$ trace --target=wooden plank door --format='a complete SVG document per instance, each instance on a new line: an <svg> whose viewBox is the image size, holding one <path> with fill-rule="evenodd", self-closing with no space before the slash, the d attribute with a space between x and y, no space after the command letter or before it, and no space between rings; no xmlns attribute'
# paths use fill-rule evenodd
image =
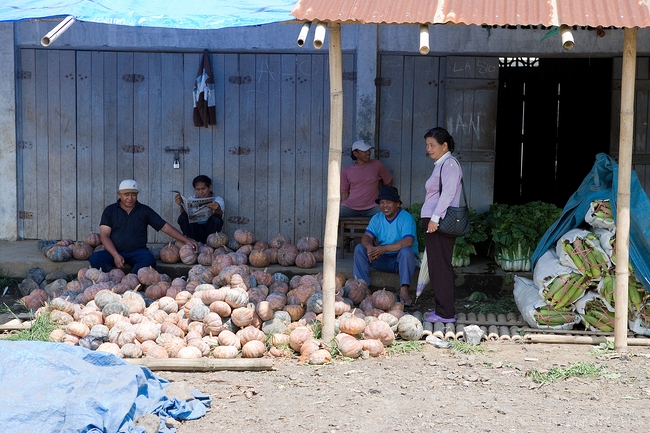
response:
<svg viewBox="0 0 650 433"><path fill-rule="evenodd" d="M447 57L444 88L445 110L444 114L445 126L454 139L456 148L454 153L460 161L463 170L464 184L469 205L479 213L486 211L493 202L494 184L494 170L498 81L498 59L490 57Z"/></svg>
<svg viewBox="0 0 650 433"><path fill-rule="evenodd" d="M439 109L439 78L440 58L432 56L381 55L380 60L380 75L376 81L378 90L379 108L379 129L377 157L384 163L393 176L393 185L398 188L404 209L416 203L423 203L425 194L424 185L432 170L434 164L427 156L423 136L427 130L438 125Z"/></svg>

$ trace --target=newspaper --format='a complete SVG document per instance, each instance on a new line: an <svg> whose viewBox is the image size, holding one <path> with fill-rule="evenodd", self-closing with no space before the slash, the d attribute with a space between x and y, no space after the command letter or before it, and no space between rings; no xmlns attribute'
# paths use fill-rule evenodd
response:
<svg viewBox="0 0 650 433"><path fill-rule="evenodd" d="M201 198L185 198L182 193L178 191L172 190L171 192L178 194L181 196L183 206L188 216L189 223L202 223L208 220L213 214L215 211L207 206L215 201L215 197Z"/></svg>

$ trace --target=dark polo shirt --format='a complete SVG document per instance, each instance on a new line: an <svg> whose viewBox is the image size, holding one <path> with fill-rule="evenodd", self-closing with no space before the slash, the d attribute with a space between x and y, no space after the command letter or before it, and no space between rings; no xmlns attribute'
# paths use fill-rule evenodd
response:
<svg viewBox="0 0 650 433"><path fill-rule="evenodd" d="M167 223L164 219L148 206L137 202L132 211L128 213L120 207L120 199L115 203L107 206L103 212L100 223L111 228L111 233L110 237L118 252L131 252L142 248L146 248L147 238L147 230L149 225L158 232Z"/></svg>

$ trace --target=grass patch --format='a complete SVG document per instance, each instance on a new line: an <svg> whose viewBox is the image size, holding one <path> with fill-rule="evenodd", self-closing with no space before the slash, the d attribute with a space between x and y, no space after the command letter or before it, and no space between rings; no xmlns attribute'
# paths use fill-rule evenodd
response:
<svg viewBox="0 0 650 433"><path fill-rule="evenodd" d="M608 342L601 343L597 346L592 349L589 353L592 355L598 356L610 354L614 352L615 346L614 342L612 341L606 341Z"/></svg>
<svg viewBox="0 0 650 433"><path fill-rule="evenodd" d="M517 312L518 308L514 300L514 296L510 293L504 295L499 297L490 297L484 293L479 291L473 293L466 299L467 303L465 306L471 312L487 314L487 313L502 314L506 314L512 312Z"/></svg>
<svg viewBox="0 0 650 433"><path fill-rule="evenodd" d="M49 314L40 314L39 317L34 320L30 328L21 330L15 333L10 334L4 339L11 341L49 341L50 333L54 330L60 327L60 326L53 323L50 319Z"/></svg>
<svg viewBox="0 0 650 433"><path fill-rule="evenodd" d="M320 320L316 320L311 323L307 326L313 331L314 335L314 339L321 339L322 335L322 329L323 325L321 321Z"/></svg>
<svg viewBox="0 0 650 433"><path fill-rule="evenodd" d="M473 355L483 354L487 351L486 347L479 345L472 345L464 341L454 340L452 343L452 350L453 350L459 353Z"/></svg>
<svg viewBox="0 0 650 433"><path fill-rule="evenodd" d="M424 342L420 341L400 340L394 340L394 342L388 346L385 347L386 353L390 355L406 354L414 352L422 352L424 349Z"/></svg>
<svg viewBox="0 0 650 433"><path fill-rule="evenodd" d="M602 366L591 363L579 361L568 367L553 367L547 372L543 373L537 370L529 370L525 375L529 377L536 383L544 384L553 382L571 377L597 377L603 375L603 368Z"/></svg>

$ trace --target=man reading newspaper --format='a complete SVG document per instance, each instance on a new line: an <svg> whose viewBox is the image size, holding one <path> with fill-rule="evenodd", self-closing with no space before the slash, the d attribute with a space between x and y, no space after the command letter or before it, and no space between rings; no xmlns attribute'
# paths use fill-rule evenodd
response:
<svg viewBox="0 0 650 433"><path fill-rule="evenodd" d="M200 175L193 179L193 184L196 194L186 198L182 196L180 192L176 191L175 203L179 205L181 213L177 221L181 230L184 235L204 244L210 234L221 231L223 224L224 201L221 197L214 195L211 189L212 181L208 176Z"/></svg>

